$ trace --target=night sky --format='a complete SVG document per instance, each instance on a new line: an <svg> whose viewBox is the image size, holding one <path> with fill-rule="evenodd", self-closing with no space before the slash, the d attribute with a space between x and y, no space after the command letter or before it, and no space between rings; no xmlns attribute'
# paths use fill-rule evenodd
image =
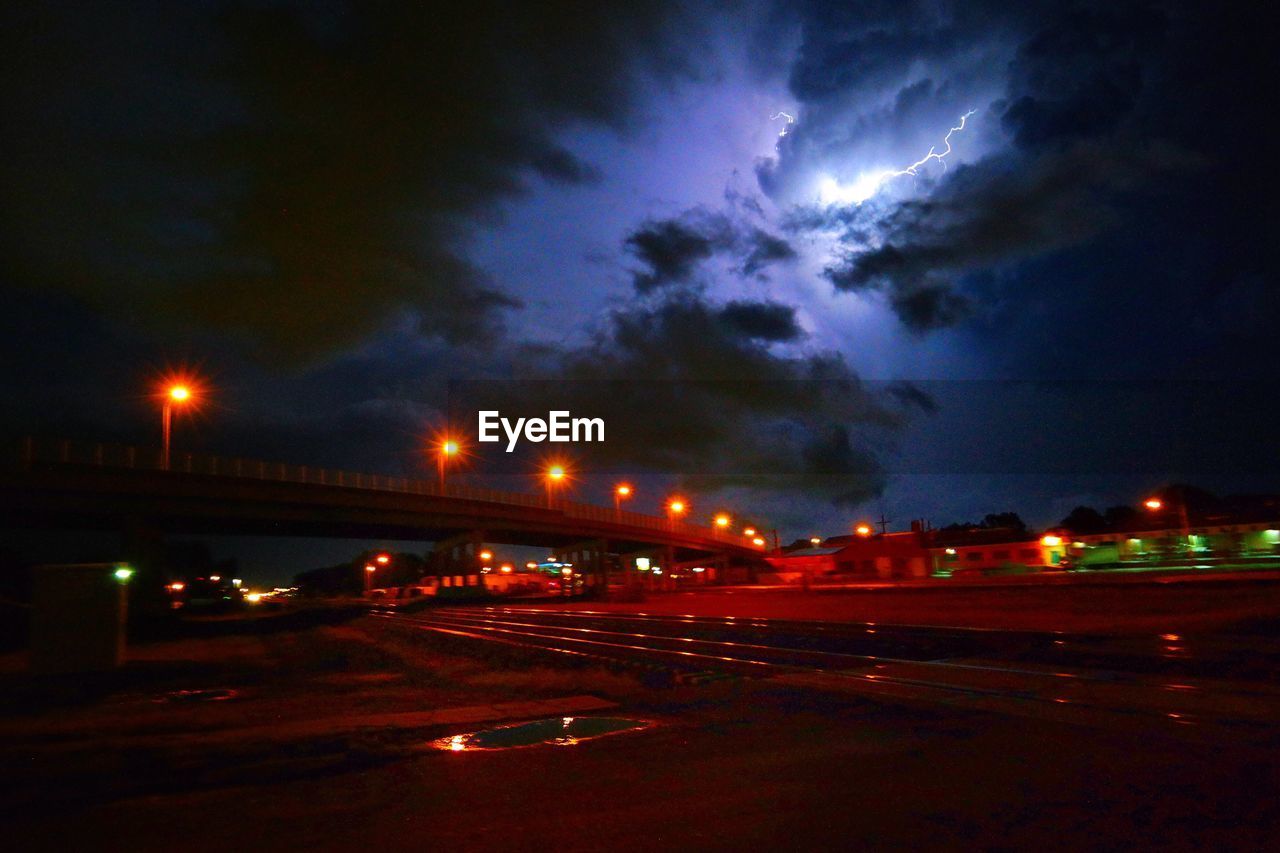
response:
<svg viewBox="0 0 1280 853"><path fill-rule="evenodd" d="M379 472L432 475L424 444L450 411L450 380L512 380L511 399L606 418L615 440L573 448L579 498L601 500L620 474L646 484L633 508L648 512L678 486L705 512L723 506L771 520L787 535L846 533L851 519L887 514L896 528L921 515L939 524L1012 508L1034 523L1053 523L1076 504L1132 502L1146 489L1180 477L1223 491L1276 488L1275 371L1280 300L1276 282L1273 28L1246 4L1004 2L461 4L188 2L9 4L0 29L4 108L0 428L6 432L158 444L152 383L168 369L195 368L208 382L207 406L178 425L174 447ZM1189 427L1178 418L1205 388L1226 408L1233 444L1257 462L1157 455L1126 465L1127 452ZM469 479L532 491L538 448L512 459L486 444L470 462Z"/></svg>

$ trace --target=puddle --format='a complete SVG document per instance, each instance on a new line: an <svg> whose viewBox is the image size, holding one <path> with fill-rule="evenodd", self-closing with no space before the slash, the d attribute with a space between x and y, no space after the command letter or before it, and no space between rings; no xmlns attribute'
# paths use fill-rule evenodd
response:
<svg viewBox="0 0 1280 853"><path fill-rule="evenodd" d="M166 693L159 697L154 701L177 703L209 701L221 701L231 699L238 695L238 691L231 689L193 689L189 690L179 690Z"/></svg>
<svg viewBox="0 0 1280 853"><path fill-rule="evenodd" d="M565 746L612 734L645 729L653 725L650 721L604 717L561 717L493 728L441 738L431 742L435 748L448 751L494 750L547 744Z"/></svg>

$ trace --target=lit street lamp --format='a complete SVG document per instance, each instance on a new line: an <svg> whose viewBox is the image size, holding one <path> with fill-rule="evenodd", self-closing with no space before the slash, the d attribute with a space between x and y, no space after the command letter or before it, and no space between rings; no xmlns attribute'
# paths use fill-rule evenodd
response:
<svg viewBox="0 0 1280 853"><path fill-rule="evenodd" d="M446 466L450 459L459 453L459 445L457 441L447 438L440 442L437 455L437 461L440 489L443 494L446 484Z"/></svg>
<svg viewBox="0 0 1280 853"><path fill-rule="evenodd" d="M163 447L162 462L162 469L170 470L171 450L171 429L172 415L174 406L181 406L186 404L191 400L192 392L189 386L184 384L174 384L166 390L162 407L162 443Z"/></svg>
<svg viewBox="0 0 1280 853"><path fill-rule="evenodd" d="M720 513L715 516L714 523L717 528L721 530L727 529L731 524L731 517L724 513Z"/></svg>
<svg viewBox="0 0 1280 853"><path fill-rule="evenodd" d="M667 505L667 509L669 521L674 525L678 518L686 512L687 506L683 499L678 497L670 500Z"/></svg>
<svg viewBox="0 0 1280 853"><path fill-rule="evenodd" d="M554 464L546 469L545 479L548 509L552 506L554 490L565 480L567 473L563 465Z"/></svg>
<svg viewBox="0 0 1280 853"><path fill-rule="evenodd" d="M614 491L615 514L620 521L620 506L622 501L629 499L632 495L632 487L628 484L625 483L617 485Z"/></svg>
<svg viewBox="0 0 1280 853"><path fill-rule="evenodd" d="M1194 562L1194 544L1191 537L1188 513L1185 494L1180 496L1177 502L1181 526L1181 533L1185 545L1188 564ZM1154 513L1164 509L1164 502L1161 498L1153 496L1143 502L1144 507Z"/></svg>
<svg viewBox="0 0 1280 853"><path fill-rule="evenodd" d="M364 589L366 597L371 590L373 577L377 567L373 563L369 563L364 566Z"/></svg>

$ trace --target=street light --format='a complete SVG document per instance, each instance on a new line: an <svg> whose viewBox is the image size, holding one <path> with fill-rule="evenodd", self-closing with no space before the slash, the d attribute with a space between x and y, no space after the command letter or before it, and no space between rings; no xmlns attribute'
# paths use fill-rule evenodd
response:
<svg viewBox="0 0 1280 853"><path fill-rule="evenodd" d="M459 445L457 441L446 437L440 441L437 454L437 461L440 491L443 492L446 484L446 466L450 459L458 454L460 450Z"/></svg>
<svg viewBox="0 0 1280 853"><path fill-rule="evenodd" d="M191 402L193 394L191 387L183 383L176 383L171 385L166 389L163 397L162 414L162 444L163 448L162 463L163 470L169 470L171 457L171 425L174 406L182 406Z"/></svg>
<svg viewBox="0 0 1280 853"><path fill-rule="evenodd" d="M552 505L553 493L554 489L560 485L565 479L567 475L565 467L559 464L552 464L546 469L545 478L548 508Z"/></svg>
<svg viewBox="0 0 1280 853"><path fill-rule="evenodd" d="M810 544L816 547L820 545L822 541L820 537L810 537Z"/></svg>
<svg viewBox="0 0 1280 853"><path fill-rule="evenodd" d="M758 536L752 539L753 544L760 547L765 545L765 540Z"/></svg>
<svg viewBox="0 0 1280 853"><path fill-rule="evenodd" d="M366 595L371 591L373 575L377 568L373 563L369 563L364 566L364 590Z"/></svg>
<svg viewBox="0 0 1280 853"><path fill-rule="evenodd" d="M387 565L391 559L389 555L385 553L379 553L375 558L375 562L380 565Z"/></svg>
<svg viewBox="0 0 1280 853"><path fill-rule="evenodd" d="M747 526L743 532L744 536L749 537L754 537L757 532L753 527Z"/></svg>
<svg viewBox="0 0 1280 853"><path fill-rule="evenodd" d="M632 488L629 484L623 483L616 486L614 491L615 513L620 520L620 506L622 501L629 499L632 495Z"/></svg>
<svg viewBox="0 0 1280 853"><path fill-rule="evenodd" d="M493 556L491 551L487 550L481 550L478 555L479 560L483 562L487 562L491 560Z"/></svg>
<svg viewBox="0 0 1280 853"><path fill-rule="evenodd" d="M673 524L678 517L686 512L687 506L685 502L682 498L677 497L671 499L667 505L668 518Z"/></svg>
<svg viewBox="0 0 1280 853"><path fill-rule="evenodd" d="M1187 553L1187 559L1189 564L1193 562L1194 554L1194 544L1191 537L1186 497L1184 492L1177 501L1177 507L1181 524L1181 532L1184 540ZM1153 512L1157 512L1164 508L1164 502L1160 497L1152 496L1143 502L1144 507Z"/></svg>
<svg viewBox="0 0 1280 853"><path fill-rule="evenodd" d="M731 518L726 514L722 513L715 516L714 523L717 528L724 529L728 528L731 523Z"/></svg>
<svg viewBox="0 0 1280 853"><path fill-rule="evenodd" d="M871 536L873 529L868 523L859 523L855 528L856 535L865 538Z"/></svg>

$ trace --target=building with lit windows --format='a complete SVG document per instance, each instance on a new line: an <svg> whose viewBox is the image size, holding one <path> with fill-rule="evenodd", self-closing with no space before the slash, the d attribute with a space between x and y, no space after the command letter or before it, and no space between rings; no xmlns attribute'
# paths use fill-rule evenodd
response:
<svg viewBox="0 0 1280 853"><path fill-rule="evenodd" d="M960 531L936 531L937 535L930 544L932 575L945 577L973 574L1010 573L1064 569L1068 550L1067 537L1053 533L1038 537L1029 536L1027 531L995 528Z"/></svg>
<svg viewBox="0 0 1280 853"><path fill-rule="evenodd" d="M1269 521L1204 523L1205 519L1191 520L1186 528L1178 527L1076 535L1072 537L1068 550L1073 567L1085 569L1145 568L1166 565L1194 565L1208 568L1225 565L1280 566L1280 517Z"/></svg>

